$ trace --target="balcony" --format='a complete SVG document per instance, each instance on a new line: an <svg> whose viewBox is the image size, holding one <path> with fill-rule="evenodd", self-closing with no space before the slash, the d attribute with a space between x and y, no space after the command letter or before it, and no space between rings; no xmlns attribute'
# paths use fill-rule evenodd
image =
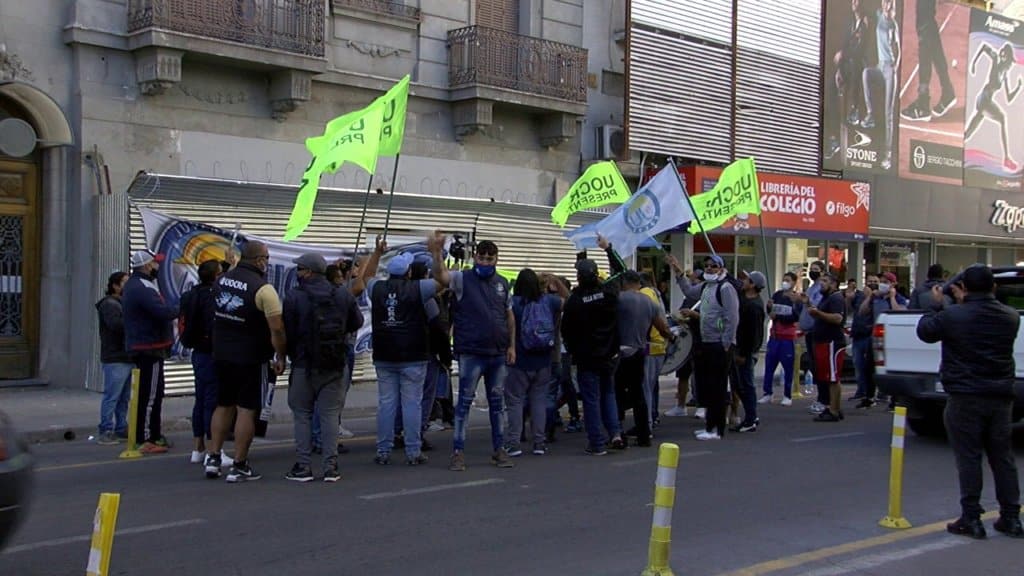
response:
<svg viewBox="0 0 1024 576"><path fill-rule="evenodd" d="M332 0L335 12L352 11L366 13L377 16L383 16L418 23L421 18L420 9L414 6L410 6L391 0Z"/></svg>
<svg viewBox="0 0 1024 576"><path fill-rule="evenodd" d="M587 50L579 47L480 26L471 26L448 31L449 65L449 84L452 100L456 103L455 116L456 134L461 137L483 130L491 123L492 105L496 103L511 105L546 116L542 126L541 141L544 146L555 146L576 135L576 119L585 114L587 98Z"/></svg>

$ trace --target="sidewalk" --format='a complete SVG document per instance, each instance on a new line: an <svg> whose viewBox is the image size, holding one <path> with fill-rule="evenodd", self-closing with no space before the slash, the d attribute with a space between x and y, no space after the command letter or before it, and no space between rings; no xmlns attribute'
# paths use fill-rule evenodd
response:
<svg viewBox="0 0 1024 576"><path fill-rule="evenodd" d="M83 440L96 433L96 428L99 421L100 393L82 389L55 388L46 386L0 389L0 410L10 418L16 430L32 443ZM375 381L353 384L347 397L343 418L360 418L375 415L377 406L377 390ZM162 422L165 433L191 431L192 396L165 397L162 408ZM292 415L287 405L287 387L275 389L274 407L271 425L276 426L292 423Z"/></svg>

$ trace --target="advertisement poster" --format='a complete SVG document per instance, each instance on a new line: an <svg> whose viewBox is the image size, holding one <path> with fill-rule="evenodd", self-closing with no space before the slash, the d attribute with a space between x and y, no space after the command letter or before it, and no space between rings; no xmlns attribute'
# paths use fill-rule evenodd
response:
<svg viewBox="0 0 1024 576"><path fill-rule="evenodd" d="M901 48L902 2L895 0L835 0L827 3L824 63L825 86L823 156L823 166L830 170L892 174L896 169L899 151L897 146L899 65Z"/></svg>
<svg viewBox="0 0 1024 576"><path fill-rule="evenodd" d="M971 16L970 29L966 117L964 131L964 158L965 184L969 186L1019 192L1024 161L1024 31L1024 22L995 14L973 9Z"/></svg>
<svg viewBox="0 0 1024 576"><path fill-rule="evenodd" d="M901 71L899 91L899 177L960 186L963 182L963 131L967 98L966 85L968 38L972 8L952 0L904 0Z"/></svg>

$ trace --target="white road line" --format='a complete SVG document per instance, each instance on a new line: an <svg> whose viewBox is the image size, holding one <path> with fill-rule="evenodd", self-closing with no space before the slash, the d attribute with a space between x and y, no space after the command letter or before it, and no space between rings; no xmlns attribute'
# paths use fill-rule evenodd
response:
<svg viewBox="0 0 1024 576"><path fill-rule="evenodd" d="M0 554L6 555L46 548L60 546L80 542L87 542L91 540L92 534L48 540L11 547L3 550ZM192 519L187 520L130 528L116 531L115 536L124 536L151 532L205 523L205 519Z"/></svg>
<svg viewBox="0 0 1024 576"><path fill-rule="evenodd" d="M950 132L908 124L909 125L901 125L901 130L907 129L925 133L946 136L956 138L962 138L962 132Z"/></svg>
<svg viewBox="0 0 1024 576"><path fill-rule="evenodd" d="M385 492L359 496L360 499L367 500L372 500L437 492L472 487L499 484L504 483L505 479L493 478L482 480L472 481L461 483L437 485L391 492Z"/></svg>
<svg viewBox="0 0 1024 576"><path fill-rule="evenodd" d="M865 573L889 563L924 554L950 548L967 543L966 539L947 536L939 541L879 554L868 555L845 561L838 562L833 565L809 572L803 573L803 576L839 576L852 573Z"/></svg>
<svg viewBox="0 0 1024 576"><path fill-rule="evenodd" d="M648 463L657 462L658 458L657 455L652 457L648 457L629 460L616 461L611 463L611 466L622 467ZM714 453L710 451L694 451L696 452L680 453L680 459L702 456Z"/></svg>
<svg viewBox="0 0 1024 576"><path fill-rule="evenodd" d="M919 70L919 66L920 54L918 54L918 62L908 77L906 85L901 90L899 95L900 101L902 99ZM939 28L940 37L955 11L961 7L954 5Z"/></svg>
<svg viewBox="0 0 1024 576"><path fill-rule="evenodd" d="M864 432L851 432L847 433L842 433L808 437L796 438L789 440L794 443L810 442L822 440L842 438L860 436L864 435Z"/></svg>

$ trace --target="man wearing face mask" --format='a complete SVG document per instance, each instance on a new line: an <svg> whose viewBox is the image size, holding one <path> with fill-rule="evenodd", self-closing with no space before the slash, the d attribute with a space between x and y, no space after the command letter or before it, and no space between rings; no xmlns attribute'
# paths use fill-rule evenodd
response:
<svg viewBox="0 0 1024 576"><path fill-rule="evenodd" d="M803 305L799 295L793 289L797 280L796 274L788 271L783 277L782 288L774 293L767 307L768 315L772 322L766 354L763 387L764 394L758 403L769 404L773 401L773 382L776 369L781 362L784 375L784 396L781 403L784 407L792 405L792 388L795 354L795 341L797 337L797 322L803 310Z"/></svg>
<svg viewBox="0 0 1024 576"><path fill-rule="evenodd" d="M875 392L872 341L872 335L875 319L872 309L874 299L879 290L879 277L873 273L866 276L865 288L855 294L852 303L853 319L851 328L852 354L857 380L857 392L850 400L860 400L856 408L861 409L868 409L875 405Z"/></svg>
<svg viewBox="0 0 1024 576"><path fill-rule="evenodd" d="M837 422L843 419L841 408L841 387L839 379L845 355L846 338L843 330L846 314L846 302L843 294L838 288L838 282L834 275L826 273L820 276L821 292L820 306L810 306L809 313L814 320L814 379L817 386L828 393L829 404L814 420L820 422Z"/></svg>
<svg viewBox="0 0 1024 576"><path fill-rule="evenodd" d="M167 304L159 291L157 280L160 264L164 259L164 254L155 254L147 250L140 250L133 254L131 260L133 272L123 288L122 302L125 326L125 338L127 350L134 355L136 365L140 371L139 395L136 413L137 421L136 438L132 439L144 454L162 453L168 451L168 443L161 433L161 411L165 388L164 361L169 355L173 340L173 322L178 316L178 308Z"/></svg>
<svg viewBox="0 0 1024 576"><path fill-rule="evenodd" d="M815 261L810 266L808 275L812 283L807 289L802 298L803 310L800 315L798 327L805 335L805 348L809 357L812 373L817 365L814 355L815 347L814 340L815 319L810 315L810 310L820 305L822 298L821 292L822 288L821 278L826 266L823 261ZM816 401L810 407L811 413L820 414L830 402L829 392L828 388L818 387L818 393Z"/></svg>
<svg viewBox="0 0 1024 576"><path fill-rule="evenodd" d="M453 317L454 351L459 363L459 402L456 409L453 448L449 469L455 471L465 471L464 451L467 420L478 382L483 377L489 408L493 452L491 462L499 468L511 468L513 464L505 451L502 424L504 384L507 366L515 363L515 324L508 281L496 273L498 258L498 248L494 242L484 240L476 245L473 270L448 272L442 269L438 279L441 283L449 285L455 297Z"/></svg>

